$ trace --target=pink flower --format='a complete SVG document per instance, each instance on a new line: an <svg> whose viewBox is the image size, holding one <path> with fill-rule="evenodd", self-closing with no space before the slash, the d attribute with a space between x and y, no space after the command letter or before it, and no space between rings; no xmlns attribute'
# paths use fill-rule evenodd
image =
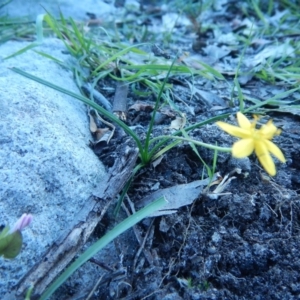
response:
<svg viewBox="0 0 300 300"><path fill-rule="evenodd" d="M9 233L13 233L14 232L23 230L26 227L32 222L33 216L30 214L23 214L18 220L10 231Z"/></svg>

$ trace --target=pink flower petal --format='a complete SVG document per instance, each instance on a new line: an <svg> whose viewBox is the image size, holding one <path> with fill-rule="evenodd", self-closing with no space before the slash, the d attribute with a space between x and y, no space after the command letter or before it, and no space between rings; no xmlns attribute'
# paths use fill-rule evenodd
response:
<svg viewBox="0 0 300 300"><path fill-rule="evenodd" d="M26 227L32 222L33 216L30 214L23 214L17 221L12 229L11 231L10 229L10 233L15 232L19 230L20 231L24 229Z"/></svg>

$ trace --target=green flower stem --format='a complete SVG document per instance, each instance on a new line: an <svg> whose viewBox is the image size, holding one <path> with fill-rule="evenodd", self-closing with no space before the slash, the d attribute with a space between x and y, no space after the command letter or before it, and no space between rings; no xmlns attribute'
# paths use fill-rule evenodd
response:
<svg viewBox="0 0 300 300"><path fill-rule="evenodd" d="M150 156L153 162L155 160L168 151L177 145L181 143L181 141L177 140L169 144L157 152L156 153L157 147L156 149L152 149L150 153Z"/></svg>
<svg viewBox="0 0 300 300"><path fill-rule="evenodd" d="M208 119L204 121L194 124L185 128L185 131L188 132L195 129L203 126L207 124L215 123L215 122L226 118L231 115L231 113L227 113L220 116L216 116ZM173 138L175 136L182 135L182 130L180 130L176 131L176 132L164 139L163 139L160 137L157 138L161 139L151 150L149 156L152 157L154 156L155 153L156 158L159 157L157 154L158 149L162 149L161 148L168 140ZM152 139L150 142L151 145L152 141Z"/></svg>
<svg viewBox="0 0 300 300"><path fill-rule="evenodd" d="M205 143L191 139L182 137L174 136L160 136L156 138L152 138L151 143L155 141L156 140L162 140L176 139L174 140L189 142L194 144L200 146L210 149L215 150L222 152L231 152L232 150L232 148L222 147ZM153 157L153 159L157 158L155 154Z"/></svg>

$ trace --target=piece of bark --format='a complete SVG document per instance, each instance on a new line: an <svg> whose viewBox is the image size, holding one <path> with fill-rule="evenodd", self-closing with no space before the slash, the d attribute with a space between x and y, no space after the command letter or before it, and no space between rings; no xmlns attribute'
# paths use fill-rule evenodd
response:
<svg viewBox="0 0 300 300"><path fill-rule="evenodd" d="M32 300L37 299L78 253L86 242L112 202L116 197L130 177L135 166L138 155L138 150L128 147L119 158L117 158L114 165L110 170L106 180L103 180L96 189L93 195L87 200L83 209L76 215L76 219L54 243L50 247L45 254L35 265L19 282L10 293L6 294L3 299L6 300L14 299L15 300L24 299L28 287L33 284L35 288L31 297Z"/></svg>
<svg viewBox="0 0 300 300"><path fill-rule="evenodd" d="M120 119L124 121L126 121L127 115L127 103L128 87L128 83L121 82L117 82L117 85L113 103L113 113Z"/></svg>

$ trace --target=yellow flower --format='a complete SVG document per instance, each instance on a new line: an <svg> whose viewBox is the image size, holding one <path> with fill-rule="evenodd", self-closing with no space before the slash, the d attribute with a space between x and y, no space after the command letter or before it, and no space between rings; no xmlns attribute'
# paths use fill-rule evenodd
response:
<svg viewBox="0 0 300 300"><path fill-rule="evenodd" d="M242 113L238 112L237 115L237 120L240 127L235 126L228 124L224 122L217 122L216 124L222 129L226 132L234 136L242 139L233 144L232 151L232 155L237 158L243 158L250 155L254 151L265 170L272 176L276 175L276 170L275 165L270 154L271 153L283 163L286 161L284 156L282 152L274 143L270 141L275 135L279 135L281 132L273 123L271 119L264 125L260 129L256 129L256 124L258 119L255 115L253 122L250 122Z"/></svg>

